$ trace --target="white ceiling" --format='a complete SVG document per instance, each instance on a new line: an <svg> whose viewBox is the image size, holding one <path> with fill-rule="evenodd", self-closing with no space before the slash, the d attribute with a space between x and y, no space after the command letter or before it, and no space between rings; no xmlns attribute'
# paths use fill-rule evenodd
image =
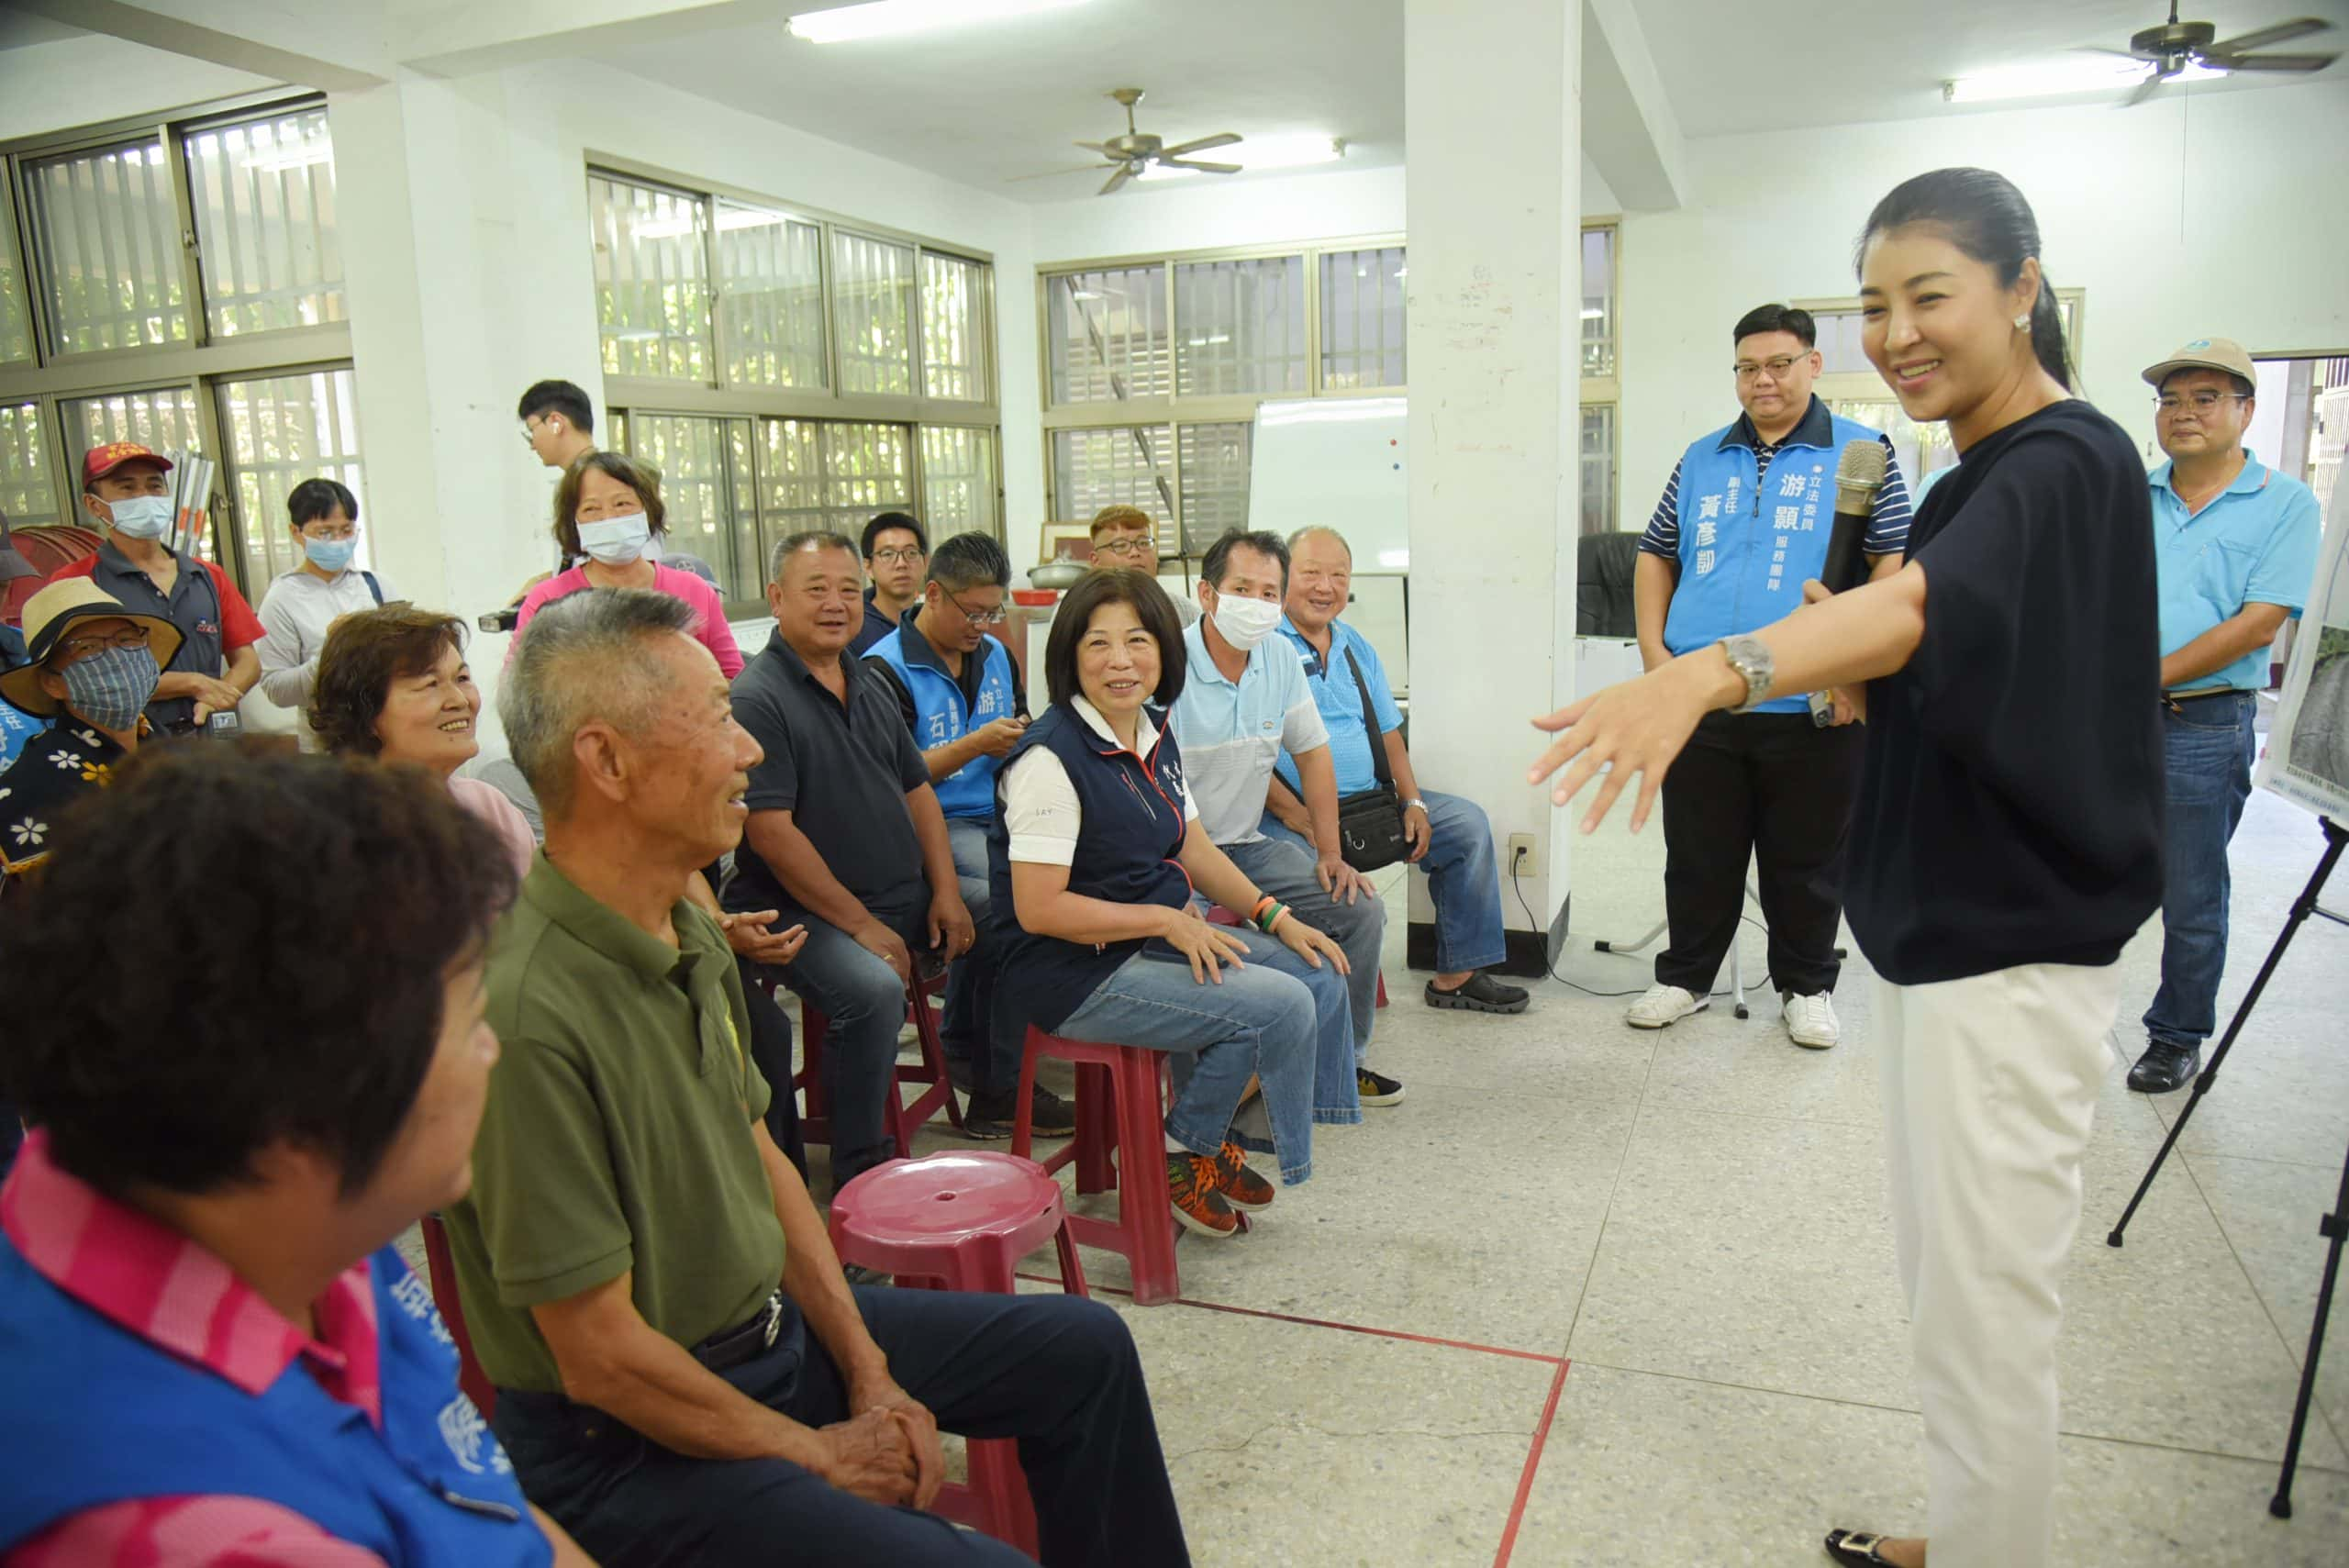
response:
<svg viewBox="0 0 2349 1568"><path fill-rule="evenodd" d="M590 58L1024 202L1083 198L1100 182L1081 172L1011 183L1012 177L1085 163L1074 139L1098 140L1123 128L1121 111L1103 95L1119 84L1147 88L1138 124L1171 142L1213 133L1325 132L1349 141L1348 168L1399 164L1403 155L1402 0L1100 0L1027 18L902 39L815 46L785 34L780 17L826 0L780 0L672 15L656 27L579 39ZM2059 60L2073 46L2124 47L2129 34L2165 19L2163 0L1640 0L1637 13L1682 131L1692 137L1970 113L1942 101L1943 80L1989 67ZM2324 16L2341 29L2288 48L2349 50L2349 0L2184 0L2185 17L2212 21L2222 38L2298 15ZM2274 74L2196 85L2195 93L2288 85L2308 78Z"/></svg>
<svg viewBox="0 0 2349 1568"><path fill-rule="evenodd" d="M1108 172L1007 183L1012 177L1077 166L1094 156L1071 145L1124 132L1123 110L1105 95L1124 84L1146 89L1136 124L1171 143L1232 129L1245 136L1320 131L1349 142L1344 167L1386 166L1403 161L1402 0L1102 0L1021 19L898 39L816 46L785 34L779 19L785 11L826 8L826 0L798 0L755 22L684 32L691 15L672 21L656 39L636 35L588 50L592 59L1018 200L1042 203L1077 198L1097 190Z"/></svg>

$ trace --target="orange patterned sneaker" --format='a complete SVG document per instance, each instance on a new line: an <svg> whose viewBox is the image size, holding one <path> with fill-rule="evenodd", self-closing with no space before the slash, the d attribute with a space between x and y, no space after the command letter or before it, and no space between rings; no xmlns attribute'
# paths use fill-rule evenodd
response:
<svg viewBox="0 0 2349 1568"><path fill-rule="evenodd" d="M1218 1171L1218 1187L1228 1205L1236 1209L1253 1211L1269 1207L1277 1195L1275 1186L1248 1165L1244 1150L1235 1142L1226 1140L1213 1162Z"/></svg>
<svg viewBox="0 0 2349 1568"><path fill-rule="evenodd" d="M1218 1160L1184 1151L1166 1154L1169 1193L1174 1218L1186 1229L1208 1239L1225 1239L1236 1234L1240 1220L1219 1191L1220 1171Z"/></svg>

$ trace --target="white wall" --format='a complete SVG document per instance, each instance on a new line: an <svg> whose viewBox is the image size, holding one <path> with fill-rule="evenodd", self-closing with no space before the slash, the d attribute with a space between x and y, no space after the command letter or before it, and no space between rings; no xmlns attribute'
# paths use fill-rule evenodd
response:
<svg viewBox="0 0 2349 1568"><path fill-rule="evenodd" d="M2308 85L2160 100L2122 112L2103 105L1694 140L1687 144L1694 198L1678 212L1627 216L1622 229L1620 525L1643 520L1687 442L1735 416L1727 331L1742 311L1765 300L1854 295L1853 243L1872 205L1900 180L1940 166L1974 163L2007 173L2032 204L2042 227L2046 273L2056 287L2086 289L2082 390L2153 453L2151 394L2137 373L2179 342L2202 334L2238 338L2255 353L2349 347L2349 206L2337 196L2342 150L2349 144L2349 85Z"/></svg>
<svg viewBox="0 0 2349 1568"><path fill-rule="evenodd" d="M91 123L164 111L275 86L269 78L198 61L100 34L91 33L27 45L0 53L0 141L72 129Z"/></svg>

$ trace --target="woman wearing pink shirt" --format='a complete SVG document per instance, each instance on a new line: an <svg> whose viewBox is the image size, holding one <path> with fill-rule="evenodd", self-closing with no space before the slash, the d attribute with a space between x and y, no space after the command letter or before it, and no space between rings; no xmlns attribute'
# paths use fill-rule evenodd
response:
<svg viewBox="0 0 2349 1568"><path fill-rule="evenodd" d="M553 534L566 560L584 554L587 560L539 584L522 599L515 635L518 640L539 608L553 600L590 588L654 589L686 601L700 614L696 634L729 681L744 667L717 591L693 573L656 564L648 552L664 535L664 512L656 474L620 453L597 450L583 453L567 467L555 497Z"/></svg>

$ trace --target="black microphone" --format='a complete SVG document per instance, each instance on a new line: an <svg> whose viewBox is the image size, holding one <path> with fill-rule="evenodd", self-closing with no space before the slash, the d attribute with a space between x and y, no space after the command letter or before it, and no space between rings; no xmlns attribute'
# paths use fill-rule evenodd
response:
<svg viewBox="0 0 2349 1568"><path fill-rule="evenodd" d="M1819 581L1831 593L1840 593L1863 584L1867 570L1862 550L1876 497L1888 472L1887 451L1880 439L1864 439L1847 442L1841 454L1835 477L1837 492L1831 539ZM1832 699L1826 692L1810 693L1809 705L1814 725L1823 728L1832 723Z"/></svg>

